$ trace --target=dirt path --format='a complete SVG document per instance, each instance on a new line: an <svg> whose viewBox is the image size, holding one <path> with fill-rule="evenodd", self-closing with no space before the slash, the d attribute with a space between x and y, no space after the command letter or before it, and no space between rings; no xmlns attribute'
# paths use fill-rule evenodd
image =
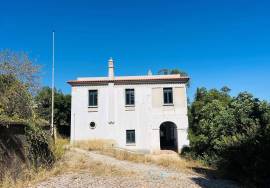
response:
<svg viewBox="0 0 270 188"><path fill-rule="evenodd" d="M70 171L61 175L51 178L35 186L36 188L55 187L59 188L70 187L74 188L91 187L100 188L115 187L119 188L126 187L132 188L137 187L151 187L155 188L160 187L172 188L181 187L195 188L198 187L236 187L232 182L218 179L208 179L198 174L185 172L177 172L151 164L136 163L128 161L121 161L114 158L96 153L74 148L69 151L66 159L69 164L71 160L76 164L83 160L83 164L81 164L82 170ZM98 166L93 166L94 162ZM88 168L87 165L91 165Z"/></svg>

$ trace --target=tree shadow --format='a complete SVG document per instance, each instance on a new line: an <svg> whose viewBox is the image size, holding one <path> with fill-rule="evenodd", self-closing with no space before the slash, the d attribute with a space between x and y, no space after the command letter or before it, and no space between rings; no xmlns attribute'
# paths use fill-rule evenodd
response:
<svg viewBox="0 0 270 188"><path fill-rule="evenodd" d="M218 188L221 187L232 188L239 187L239 185L233 181L228 179L224 179L224 178L220 173L218 170L205 168L200 167L199 167L192 168L194 172L195 172L204 176L202 177L195 177L191 178L191 180L201 187L204 188L210 188L214 187Z"/></svg>
<svg viewBox="0 0 270 188"><path fill-rule="evenodd" d="M201 167L194 167L191 169L195 172L204 176L208 179L215 179L222 178L222 177L219 171L214 169L205 168Z"/></svg>
<svg viewBox="0 0 270 188"><path fill-rule="evenodd" d="M237 188L241 186L238 185L234 182L230 180L214 179L209 179L201 177L195 177L191 178L191 180L201 187L204 188Z"/></svg>

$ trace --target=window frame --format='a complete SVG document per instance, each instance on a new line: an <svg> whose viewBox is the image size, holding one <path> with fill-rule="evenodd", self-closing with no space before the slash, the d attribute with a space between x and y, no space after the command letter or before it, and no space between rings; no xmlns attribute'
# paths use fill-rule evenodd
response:
<svg viewBox="0 0 270 188"><path fill-rule="evenodd" d="M126 144L136 144L136 133L135 129L128 129L130 130L126 130ZM133 132L134 136L132 137L131 133L132 134Z"/></svg>
<svg viewBox="0 0 270 188"><path fill-rule="evenodd" d="M88 107L90 108L94 108L98 107L98 90L96 89L90 89L92 90L88 90ZM93 103L91 106L90 101L90 94L91 92L95 92L96 93L96 97L95 95L91 95L91 97L95 97L93 99Z"/></svg>
<svg viewBox="0 0 270 188"><path fill-rule="evenodd" d="M135 106L135 89L133 88L126 88L125 91L125 106ZM133 104L132 101L132 93L129 91L133 91Z"/></svg>
<svg viewBox="0 0 270 188"><path fill-rule="evenodd" d="M174 103L173 98L173 88L171 87L166 87L164 88L163 89L163 105L166 105L164 106L168 105L172 105L174 104L173 101ZM171 92L170 94L168 91L169 89Z"/></svg>

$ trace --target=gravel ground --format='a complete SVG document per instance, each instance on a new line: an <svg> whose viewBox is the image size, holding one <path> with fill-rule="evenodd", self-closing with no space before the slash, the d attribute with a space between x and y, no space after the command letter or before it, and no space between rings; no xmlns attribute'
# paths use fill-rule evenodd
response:
<svg viewBox="0 0 270 188"><path fill-rule="evenodd" d="M145 188L155 188L164 187L169 188L171 187L176 188L181 187L185 188L210 187L237 187L233 182L225 180L217 179L208 179L201 175L200 174L184 172L176 172L156 165L150 164L135 163L128 161L121 161L111 157L92 152L79 149L70 149L71 154L69 158L72 158L72 153L78 155L78 154L88 159L87 162L96 161L106 165L112 165L124 171L130 172L131 170L135 174L126 173L129 175L125 176L119 175L120 176L96 175L92 174L91 171L71 172L54 177L40 183L35 186L37 188L54 188L66 188L64 187L81 188L89 187L98 188L108 188L112 187L119 188L129 187L130 188L138 188L136 187Z"/></svg>

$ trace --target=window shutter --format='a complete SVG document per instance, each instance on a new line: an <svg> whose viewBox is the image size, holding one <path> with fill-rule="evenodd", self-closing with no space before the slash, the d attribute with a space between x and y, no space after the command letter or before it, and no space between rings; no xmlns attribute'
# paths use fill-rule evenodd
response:
<svg viewBox="0 0 270 188"><path fill-rule="evenodd" d="M176 87L175 89L174 87L173 93L174 103L175 107L186 107L186 91L184 87Z"/></svg>
<svg viewBox="0 0 270 188"><path fill-rule="evenodd" d="M163 88L152 88L152 104L153 108L158 108L162 107L163 103Z"/></svg>

